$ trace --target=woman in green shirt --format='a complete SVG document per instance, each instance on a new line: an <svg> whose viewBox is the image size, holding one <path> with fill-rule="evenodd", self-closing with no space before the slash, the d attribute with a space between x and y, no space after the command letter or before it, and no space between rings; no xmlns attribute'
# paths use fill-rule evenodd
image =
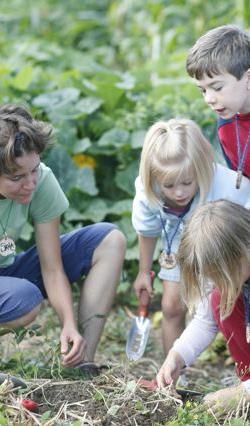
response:
<svg viewBox="0 0 250 426"><path fill-rule="evenodd" d="M38 314L42 302L46 297L57 313L62 326L60 338L62 358L62 364L67 367L83 366L92 367L95 353L104 325L106 317L110 310L120 275L125 253L125 237L114 225L107 223L100 223L84 227L62 236L59 235L60 217L68 207L68 201L52 171L41 162L40 156L52 140L52 129L50 125L34 120L25 108L14 105L7 105L0 108L0 327L15 328L29 324ZM25 252L17 254L15 243L28 219L32 219L35 231L36 245ZM81 290L78 319L82 334L78 330L73 310L72 295L70 284L82 277L85 277ZM112 258L112 267L109 263Z"/></svg>

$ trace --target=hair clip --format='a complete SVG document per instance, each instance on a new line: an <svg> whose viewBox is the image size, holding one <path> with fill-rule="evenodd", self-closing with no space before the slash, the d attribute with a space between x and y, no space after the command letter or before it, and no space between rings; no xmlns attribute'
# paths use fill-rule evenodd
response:
<svg viewBox="0 0 250 426"><path fill-rule="evenodd" d="M15 136L15 140L14 143L16 143L20 144L25 142L25 136L23 132L17 132Z"/></svg>

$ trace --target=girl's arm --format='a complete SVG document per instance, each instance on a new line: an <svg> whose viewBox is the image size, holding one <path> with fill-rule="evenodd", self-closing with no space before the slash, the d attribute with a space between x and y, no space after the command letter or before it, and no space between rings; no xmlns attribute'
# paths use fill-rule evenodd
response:
<svg viewBox="0 0 250 426"><path fill-rule="evenodd" d="M139 271L136 279L134 283L134 288L138 298L140 293L143 289L147 290L150 296L154 293L152 288L150 272L152 267L153 257L154 252L157 241L157 237L145 237L139 234L138 238L139 244Z"/></svg>
<svg viewBox="0 0 250 426"><path fill-rule="evenodd" d="M170 383L172 381L175 383L180 373L181 368L193 364L198 356L212 343L218 331L218 329L214 319L209 299L201 301L194 317L183 332L179 338L175 341L173 346L161 368L157 376L157 382L160 387Z"/></svg>
<svg viewBox="0 0 250 426"><path fill-rule="evenodd" d="M158 387L161 388L165 387L165 386L173 384L175 386L177 380L180 375L182 369L185 365L185 363L183 359L180 354L172 349L171 349L168 354L166 359L160 369L158 373L156 378Z"/></svg>
<svg viewBox="0 0 250 426"><path fill-rule="evenodd" d="M162 227L161 222L159 216L159 206L152 206L147 199L140 177L137 177L135 182L136 194L133 201L132 214L132 223L135 230L137 234L142 235L146 237L156 237L160 236L162 231Z"/></svg>
<svg viewBox="0 0 250 426"><path fill-rule="evenodd" d="M83 361L86 344L81 335L79 334L74 316L73 309L72 294L69 282L64 270L62 262L59 235L59 217L50 222L35 224L36 241L44 284L49 300L56 312L62 325L61 338L61 352L63 355L63 364L66 366L74 366ZM71 350L69 345L72 345Z"/></svg>
<svg viewBox="0 0 250 426"><path fill-rule="evenodd" d="M180 337L174 343L173 348L176 352L180 353L185 362L185 365L188 366L194 363L198 356L210 345L214 339L218 331L217 325L214 319L210 302L210 297L202 300L199 304L196 312L193 319L190 322Z"/></svg>
<svg viewBox="0 0 250 426"><path fill-rule="evenodd" d="M144 188L140 177L137 177L135 182L136 194L133 201L132 218L132 224L138 236L140 256L139 257L139 272L135 281L134 286L138 298L142 289L146 289L151 296L153 292L152 289L150 274L151 266L152 268L153 255L158 237L161 235L161 223L157 214L159 212L159 208L151 206L145 194Z"/></svg>

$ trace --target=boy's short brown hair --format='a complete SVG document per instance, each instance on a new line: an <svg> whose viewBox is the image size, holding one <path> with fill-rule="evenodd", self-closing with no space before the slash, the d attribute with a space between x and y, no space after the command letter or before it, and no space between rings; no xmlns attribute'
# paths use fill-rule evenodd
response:
<svg viewBox="0 0 250 426"><path fill-rule="evenodd" d="M199 38L189 52L186 63L186 69L189 75L199 80L203 78L204 74L210 78L223 72L231 74L239 80L241 79L243 75L250 67L250 34L234 25L225 25L212 29Z"/></svg>

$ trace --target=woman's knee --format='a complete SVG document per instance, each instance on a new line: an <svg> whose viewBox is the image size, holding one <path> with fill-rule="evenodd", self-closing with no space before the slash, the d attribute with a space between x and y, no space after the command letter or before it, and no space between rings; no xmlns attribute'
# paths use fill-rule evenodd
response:
<svg viewBox="0 0 250 426"><path fill-rule="evenodd" d="M119 257L123 259L124 259L126 247L126 240L124 235L120 230L116 229L114 229L106 236L100 244L95 251L94 257L95 256L102 255L105 253L110 255L110 252L112 252L112 256Z"/></svg>
<svg viewBox="0 0 250 426"><path fill-rule="evenodd" d="M35 320L35 319L39 313L41 308L41 304L40 304L37 306L25 316L24 321L28 322L26 323L28 324Z"/></svg>
<svg viewBox="0 0 250 426"><path fill-rule="evenodd" d="M124 235L120 230L116 229L115 229L109 233L106 238L107 239L106 241L110 248L115 249L113 250L120 249L121 251L125 251L126 247L126 239Z"/></svg>
<svg viewBox="0 0 250 426"><path fill-rule="evenodd" d="M1 327L8 328L14 328L23 327L28 325L33 321L34 321L40 310L41 306L41 304L40 304L34 308L29 312L21 317L6 323L0 324Z"/></svg>

